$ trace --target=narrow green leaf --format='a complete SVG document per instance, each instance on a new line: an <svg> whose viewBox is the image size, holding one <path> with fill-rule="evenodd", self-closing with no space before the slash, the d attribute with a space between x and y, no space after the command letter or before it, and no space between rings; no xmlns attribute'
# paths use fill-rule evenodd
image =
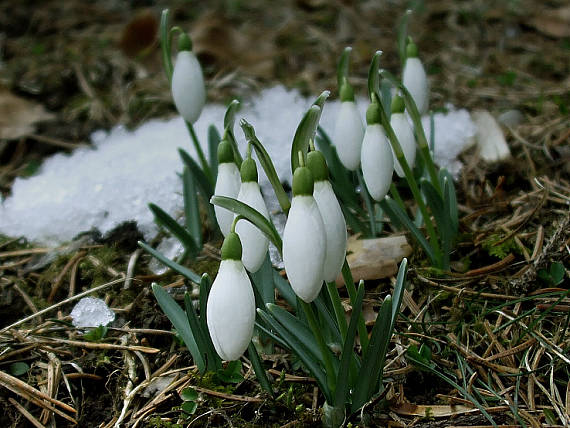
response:
<svg viewBox="0 0 570 428"><path fill-rule="evenodd" d="M356 334L358 322L361 313L364 294L364 282L360 281L355 303L352 309L352 313L345 339L342 351L336 386L335 397L335 404L340 405L349 402L348 398L349 390L349 370L351 361L354 354L354 342Z"/></svg>
<svg viewBox="0 0 570 428"><path fill-rule="evenodd" d="M206 199L209 199L214 193L214 189L211 182L203 171L196 162L186 151L179 147L178 151L181 158L183 162L189 169L193 175L195 179L198 186L199 190Z"/></svg>
<svg viewBox="0 0 570 428"><path fill-rule="evenodd" d="M325 302L325 294L322 288L321 292L313 302L314 305L317 310L319 317L322 321L322 328L326 328L327 332L331 338L333 340L338 343L342 343L342 337L338 325L336 324L334 316Z"/></svg>
<svg viewBox="0 0 570 428"><path fill-rule="evenodd" d="M356 305L357 292L354 284L354 280L350 268L345 257L345 259L341 271L342 276L345 283L345 286L349 295L350 302L353 307ZM365 353L369 343L367 331L364 318L361 313L359 320L358 331L362 349Z"/></svg>
<svg viewBox="0 0 570 428"><path fill-rule="evenodd" d="M451 226L452 236L455 237L458 232L459 226L457 201L456 196L456 192L452 175L444 168L442 168L439 173L441 185L443 192L445 211L448 215L451 222Z"/></svg>
<svg viewBox="0 0 570 428"><path fill-rule="evenodd" d="M147 244L139 240L138 245L162 263L195 283L198 284L200 283L200 277L195 273L189 269L167 258L159 252Z"/></svg>
<svg viewBox="0 0 570 428"><path fill-rule="evenodd" d="M419 229L415 225L411 219L407 215L399 206L395 201L388 197L379 203L389 217L394 219L405 226L411 234L422 247L434 265L438 265L438 259L433 249L430 244Z"/></svg>
<svg viewBox="0 0 570 428"><path fill-rule="evenodd" d="M155 222L166 229L181 242L192 258L196 257L200 250L193 235L163 210L155 204L150 203L149 208L155 217Z"/></svg>
<svg viewBox="0 0 570 428"><path fill-rule="evenodd" d="M274 398L275 394L261 360L253 342L248 345L248 356L254 370L256 377L263 389L267 392Z"/></svg>
<svg viewBox="0 0 570 428"><path fill-rule="evenodd" d="M333 305L333 309L335 314L336 321L340 334L344 341L347 333L347 326L344 309L342 305L336 284L334 281L326 283L327 290L329 294L330 299Z"/></svg>
<svg viewBox="0 0 570 428"><path fill-rule="evenodd" d="M350 59L350 54L352 50L352 47L345 47L340 57L339 62L337 66L337 88L340 92L341 87L343 78L348 78L349 65Z"/></svg>
<svg viewBox="0 0 570 428"><path fill-rule="evenodd" d="M268 313L260 309L257 310L257 311L261 319L269 325L287 344L289 349L298 356L311 374L316 380L323 394L328 402L332 402L332 395L327 383L326 375L323 369L296 337L294 333L290 332Z"/></svg>
<svg viewBox="0 0 570 428"><path fill-rule="evenodd" d="M380 100L386 114L389 121L391 117L391 112L392 90L392 86L388 80L382 79L380 83Z"/></svg>
<svg viewBox="0 0 570 428"><path fill-rule="evenodd" d="M303 117L297 128L293 141L291 149L291 170L293 174L295 170L299 165L299 159L298 152L301 152L305 159L307 154L310 140L313 139L319 122L322 109L317 105L313 104L308 110Z"/></svg>
<svg viewBox="0 0 570 428"><path fill-rule="evenodd" d="M269 254L266 254L266 257L261 267L257 272L250 274L253 284L261 296L263 308L266 303L274 303L275 297L274 289L275 289L273 278L273 269Z"/></svg>
<svg viewBox="0 0 570 428"><path fill-rule="evenodd" d="M379 70L380 58L383 52L379 50L373 56L369 70L368 77L368 91L371 103L373 101L375 96L379 90Z"/></svg>
<svg viewBox="0 0 570 428"><path fill-rule="evenodd" d="M217 177L218 164L217 151L218 145L221 139L220 135L216 127L213 124L208 127L208 147L210 168L211 172L214 177Z"/></svg>
<svg viewBox="0 0 570 428"><path fill-rule="evenodd" d="M233 198L215 195L211 198L210 202L215 205L225 208L243 217L250 222L266 235L271 242L276 246L281 254L282 248L282 240L274 226L271 222L255 209Z"/></svg>
<svg viewBox="0 0 570 428"><path fill-rule="evenodd" d="M392 302L391 327L389 328L393 331L401 303L403 298L405 287L405 283L407 272L408 262L407 258L403 258L400 264L396 280L394 287L394 294Z"/></svg>
<svg viewBox="0 0 570 428"><path fill-rule="evenodd" d="M190 294L186 292L184 298L185 309L188 321L199 351L203 357L206 356L206 366L208 370L215 370L221 367L221 362L220 358L216 352L207 329L203 329L190 298Z"/></svg>
<svg viewBox="0 0 570 428"><path fill-rule="evenodd" d="M153 283L152 288L154 294L160 307L169 319L181 337L192 356L197 366L200 373L204 373L206 367L205 362L196 342L188 321L186 314L174 300L162 287L157 284Z"/></svg>
<svg viewBox="0 0 570 428"><path fill-rule="evenodd" d="M295 308L296 306L297 298L289 282L282 277L276 270L273 270L273 280L276 288L281 296L291 307Z"/></svg>
<svg viewBox="0 0 570 428"><path fill-rule="evenodd" d="M242 163L243 159L239 151L235 137L234 132L235 118L238 111L240 107L240 102L235 98L228 106L224 118L224 124L225 136L228 140L232 146L234 153L235 160L238 166Z"/></svg>
<svg viewBox="0 0 570 428"><path fill-rule="evenodd" d="M398 45L398 52L401 64L402 70L404 66L407 58L406 51L408 32L408 25L409 17L411 16L412 10L408 10L403 14L398 23L397 37Z"/></svg>
<svg viewBox="0 0 570 428"><path fill-rule="evenodd" d="M288 330L294 333L296 337L305 347L314 359L318 360L322 366L324 364L322 359L320 350L316 343L312 333L308 325L284 309L274 304L267 304L266 307L268 312L282 325Z"/></svg>
<svg viewBox="0 0 570 428"><path fill-rule="evenodd" d="M211 288L212 282L208 274L204 273L201 278L199 285L199 299L200 319L199 319L202 329L206 332L208 331L207 322L207 301L209 293Z"/></svg>
<svg viewBox="0 0 570 428"><path fill-rule="evenodd" d="M186 228L194 239L197 249L202 250L202 230L199 209L199 204L197 196L196 187L194 179L187 166L185 166L183 170L183 193L185 216L185 220Z"/></svg>
<svg viewBox="0 0 570 428"><path fill-rule="evenodd" d="M280 181L271 158L260 141L256 136L253 126L248 123L244 118L239 122L248 143L252 145L255 151L261 165L274 190L275 194L284 213L288 213L291 203Z"/></svg>
<svg viewBox="0 0 570 428"><path fill-rule="evenodd" d="M426 198L427 205L430 207L439 231L439 239L441 239L442 265L443 269L449 269L449 256L451 249L451 241L453 234L451 229L452 227L452 222L448 214L445 209L444 202L440 195L431 183L425 179L421 179L420 183L422 191Z"/></svg>
<svg viewBox="0 0 570 428"><path fill-rule="evenodd" d="M171 80L173 71L173 66L171 57L171 53L170 32L168 27L169 15L169 9L164 9L161 14L160 27L160 43L162 54L163 66L164 70L170 84Z"/></svg>

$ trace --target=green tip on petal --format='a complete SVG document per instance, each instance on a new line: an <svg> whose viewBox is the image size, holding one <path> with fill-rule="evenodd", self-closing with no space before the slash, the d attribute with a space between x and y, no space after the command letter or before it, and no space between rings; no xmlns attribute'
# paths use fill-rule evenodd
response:
<svg viewBox="0 0 570 428"><path fill-rule="evenodd" d="M352 87L349 83L345 76L343 78L342 83L340 89L340 98L341 102L352 101L354 101L354 91Z"/></svg>
<svg viewBox="0 0 570 428"><path fill-rule="evenodd" d="M376 101L371 103L367 109L366 114L366 121L368 125L376 124L380 124L381 122L380 105Z"/></svg>
<svg viewBox="0 0 570 428"><path fill-rule="evenodd" d="M240 239L237 233L233 232L229 232L222 245L221 252L221 256L222 260L241 260L242 254L242 247Z"/></svg>
<svg viewBox="0 0 570 428"><path fill-rule="evenodd" d="M408 37L408 42L406 48L406 57L409 58L418 57L418 50L416 45L411 38L412 37Z"/></svg>
<svg viewBox="0 0 570 428"><path fill-rule="evenodd" d="M243 183L248 182L258 182L258 175L257 168L255 160L249 157L242 162L240 170L241 180Z"/></svg>
<svg viewBox="0 0 570 428"><path fill-rule="evenodd" d="M292 188L293 192L293 196L299 196L303 195L312 196L314 188L314 180L311 171L308 167L298 167L295 171L293 177L293 184Z"/></svg>
<svg viewBox="0 0 570 428"><path fill-rule="evenodd" d="M185 33L181 33L178 39L178 50L179 52L184 51L192 51L192 42L189 36Z"/></svg>
<svg viewBox="0 0 570 428"><path fill-rule="evenodd" d="M315 182L328 180L329 176L328 168L326 162L324 155L319 151L311 151L307 156L307 166L310 170L313 176Z"/></svg>
<svg viewBox="0 0 570 428"><path fill-rule="evenodd" d="M395 95L391 103L391 113L403 113L405 109L405 103L402 97L398 95Z"/></svg>
<svg viewBox="0 0 570 428"><path fill-rule="evenodd" d="M230 163L234 162L234 155L232 147L228 140L224 139L219 143L217 152L218 158L218 164L226 163Z"/></svg>

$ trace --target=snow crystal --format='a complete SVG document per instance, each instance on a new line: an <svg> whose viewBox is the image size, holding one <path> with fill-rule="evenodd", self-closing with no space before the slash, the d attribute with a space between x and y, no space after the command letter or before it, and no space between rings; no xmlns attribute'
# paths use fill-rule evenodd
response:
<svg viewBox="0 0 570 428"><path fill-rule="evenodd" d="M182 212L183 206L181 182L178 173L183 169L177 148L182 147L195 157L195 152L182 118L177 117L169 120L151 120L132 132L118 126L109 132L98 131L92 135L93 148L79 148L70 155L57 154L45 160L38 175L28 178L19 178L13 183L12 194L0 207L0 233L12 236L24 236L31 240L48 245L54 245L70 240L79 233L95 228L104 234L124 221L135 220L148 241L158 232L147 204L153 202L175 217ZM279 86L265 90L244 105L238 114L254 126L257 135L274 161L280 179L290 183L291 177L289 154L292 140L297 126L304 113L314 100L303 97L296 91ZM440 165L451 164L451 171L459 171L456 156L462 149L464 141L474 133L468 112L462 110L446 114L435 114L435 158ZM220 105L207 105L195 125L196 132L207 154L207 128L213 123L219 130L222 126L225 107ZM340 102L326 102L320 125L331 135ZM260 181L266 197L273 194L260 167ZM245 152L245 140L237 124L235 132L241 152ZM364 121L367 101L360 98L357 102ZM429 118L424 124L429 137Z"/></svg>
<svg viewBox="0 0 570 428"><path fill-rule="evenodd" d="M75 306L71 312L72 322L74 326L80 328L105 326L114 321L115 315L113 311L109 309L105 302L101 299L90 297L84 297Z"/></svg>

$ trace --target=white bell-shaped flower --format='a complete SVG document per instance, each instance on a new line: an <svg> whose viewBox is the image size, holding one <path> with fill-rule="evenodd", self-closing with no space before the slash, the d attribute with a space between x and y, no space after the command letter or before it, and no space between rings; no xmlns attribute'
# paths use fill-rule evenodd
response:
<svg viewBox="0 0 570 428"><path fill-rule="evenodd" d="M289 281L296 295L307 303L312 302L318 295L321 289L323 280L323 273L326 251L326 235L322 218L316 202L312 195L314 186L312 175L309 169L305 167L298 167L295 171L293 179L293 198L283 235L283 260Z"/></svg>
<svg viewBox="0 0 570 428"><path fill-rule="evenodd" d="M403 99L397 95L392 99L392 114L390 119L390 123L403 151L406 160L411 170L414 168L416 155L416 146L415 139L412 128L404 112L405 107ZM403 169L394 152L393 151L394 168L398 176L401 178L405 176Z"/></svg>
<svg viewBox="0 0 570 428"><path fill-rule="evenodd" d="M236 232L239 236L241 240L243 249L242 260L244 266L248 271L253 273L259 270L265 259L268 250L269 240L259 229L248 221L242 220L236 224ZM262 214L265 218L269 219L269 214L258 183L257 167L255 161L251 158L246 158L243 162L241 168L241 184L237 199L253 208Z"/></svg>
<svg viewBox="0 0 570 428"><path fill-rule="evenodd" d="M215 195L236 198L239 192L241 183L240 173L234 161L233 149L227 140L222 140L218 146L218 168L216 184L214 193ZM217 222L223 235L227 236L230 230L234 217L234 213L229 210L216 205L214 208Z"/></svg>
<svg viewBox="0 0 570 428"><path fill-rule="evenodd" d="M354 100L354 97L351 86L345 81L341 87L340 92L341 103L340 110L335 125L333 136L333 141L339 158L344 167L350 170L356 170L360 164L361 147L364 134L364 129L363 122Z"/></svg>
<svg viewBox="0 0 570 428"><path fill-rule="evenodd" d="M379 107L377 103L372 103L369 107L367 113L367 125L363 141L361 155L361 164L364 180L367 188L371 196L377 201L381 201L388 192L392 179L394 165L391 147L384 130L379 119Z"/></svg>
<svg viewBox="0 0 570 428"><path fill-rule="evenodd" d="M337 198L328 179L328 170L325 159L322 153L318 151L311 151L307 157L307 165L311 171L314 178L314 187L313 196L319 209L324 225L326 237L326 252L323 273L324 281L331 282L336 280L340 273L345 259L347 244L347 233L346 222Z"/></svg>
<svg viewBox="0 0 570 428"><path fill-rule="evenodd" d="M247 348L252 338L255 319L255 299L251 283L241 261L241 246L238 235L234 232L230 232L224 242L222 249L222 259L218 273L213 283L208 297L206 314L208 328L214 347L221 359L229 361L237 360Z"/></svg>
<svg viewBox="0 0 570 428"><path fill-rule="evenodd" d="M199 117L204 106L206 98L206 94L203 74L200 64L192 50L191 42L187 34L182 34L179 39L179 49L174 66L171 83L171 87L174 103L180 115L188 122L193 124Z"/></svg>
<svg viewBox="0 0 570 428"><path fill-rule="evenodd" d="M416 45L410 40L406 48L407 54L403 72L402 83L410 93L415 103L420 114L423 115L427 113L429 106L429 85L426 73L423 65L421 61L418 57L418 53Z"/></svg>

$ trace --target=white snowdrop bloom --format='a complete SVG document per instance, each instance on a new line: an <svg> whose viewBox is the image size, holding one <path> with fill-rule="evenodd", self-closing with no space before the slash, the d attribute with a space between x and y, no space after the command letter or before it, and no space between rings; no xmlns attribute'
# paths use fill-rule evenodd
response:
<svg viewBox="0 0 570 428"><path fill-rule="evenodd" d="M416 45L410 41L407 46L407 56L403 72L402 83L410 93L415 103L420 114L423 115L427 113L429 105L429 85L426 73L423 65L421 61L417 56L418 53Z"/></svg>
<svg viewBox="0 0 570 428"><path fill-rule="evenodd" d="M206 314L208 328L215 350L223 360L230 361L239 359L247 348L252 338L255 318L255 300L252 285L241 261L241 246L238 235L231 231L224 241L222 248L222 259L217 276L213 283L208 297Z"/></svg>
<svg viewBox="0 0 570 428"><path fill-rule="evenodd" d="M253 273L259 270L265 259L269 244L268 238L255 226L248 221L244 220L240 220L236 225L236 232L239 236L241 240L243 249L242 260L244 266L248 271ZM237 199L253 208L262 214L265 218L269 219L269 214L261 193L258 181L256 162L252 158L248 158L243 161L241 168L241 184Z"/></svg>
<svg viewBox="0 0 570 428"><path fill-rule="evenodd" d="M227 140L222 140L218 146L218 171L214 195L236 198L239 192L241 183L240 173L234 161L233 149ZM234 213L229 210L215 205L214 208L217 221L223 235L227 236L230 230L234 217Z"/></svg>
<svg viewBox="0 0 570 428"><path fill-rule="evenodd" d="M322 218L318 207L313 196L313 179L310 170L305 167L299 167L294 171L293 184L293 198L283 235L283 260L289 281L296 295L307 303L312 302L320 292L323 280L323 273L326 251L326 235Z"/></svg>
<svg viewBox="0 0 570 428"><path fill-rule="evenodd" d="M342 101L340 109L335 125L333 137L334 144L341 163L349 170L356 170L360 164L360 159L361 147L364 134L364 126L356 105L354 101Z"/></svg>
<svg viewBox="0 0 570 428"><path fill-rule="evenodd" d="M347 244L347 233L346 222L337 198L328 179L328 170L324 156L320 151L311 151L307 157L307 165L313 174L314 180L314 187L313 196L319 209L324 225L326 237L326 252L323 274L325 282L331 282L336 280L340 273L345 259Z"/></svg>
<svg viewBox="0 0 570 428"><path fill-rule="evenodd" d="M180 115L189 123L194 123L199 117L206 101L206 94L203 74L200 64L195 55L191 50L191 42L187 34L182 34L179 40L179 49L175 63L172 76L171 87L174 103Z"/></svg>
<svg viewBox="0 0 570 428"><path fill-rule="evenodd" d="M405 108L403 99L399 96L396 95L392 101L392 113L390 123L399 142L409 167L412 171L415 165L416 149L415 139L412 128L407 118L404 113ZM401 178L405 176L403 169L394 152L393 151L394 168L399 177Z"/></svg>
<svg viewBox="0 0 570 428"><path fill-rule="evenodd" d="M372 103L369 107L367 113L367 125L363 141L361 155L361 164L363 175L366 186L371 196L377 201L381 201L388 192L391 183L394 166L393 157L391 147L385 133L384 129L380 124L378 107L377 103Z"/></svg>

